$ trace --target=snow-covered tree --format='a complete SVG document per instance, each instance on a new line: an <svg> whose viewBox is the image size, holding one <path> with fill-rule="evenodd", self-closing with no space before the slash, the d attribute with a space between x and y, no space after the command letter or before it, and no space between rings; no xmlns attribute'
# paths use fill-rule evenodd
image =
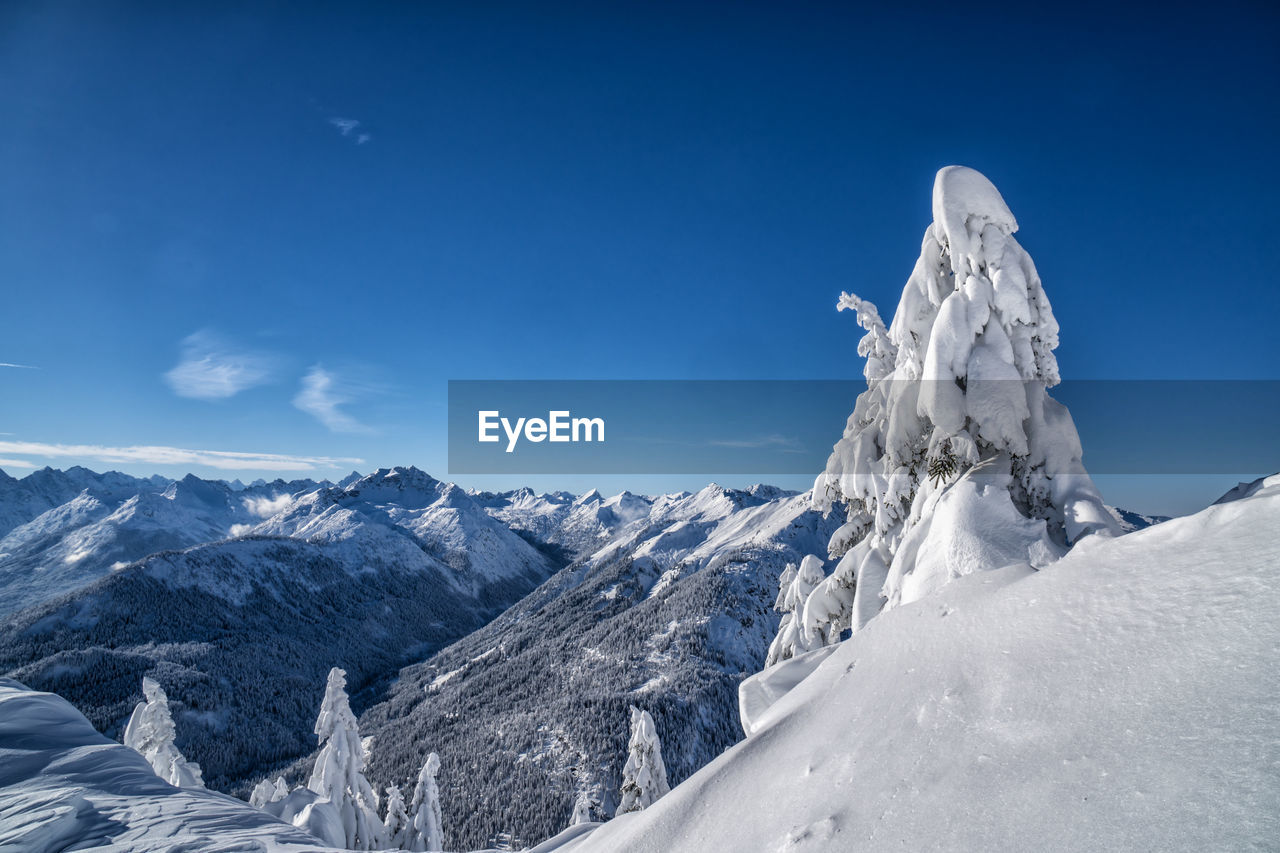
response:
<svg viewBox="0 0 1280 853"><path fill-rule="evenodd" d="M251 792L249 804L262 809L264 805L282 800L289 795L289 788L283 777L277 777L274 783L265 778L259 782Z"/></svg>
<svg viewBox="0 0 1280 853"><path fill-rule="evenodd" d="M404 798L399 786L391 785L386 788L387 797L386 812L383 823L383 844L394 849L403 849L405 844L410 821L405 806Z"/></svg>
<svg viewBox="0 0 1280 853"><path fill-rule="evenodd" d="M618 814L643 810L669 791L665 767L661 753L661 743L653 720L648 712L632 706L630 710L631 720L631 734L628 759L624 767L620 803L617 809Z"/></svg>
<svg viewBox="0 0 1280 853"><path fill-rule="evenodd" d="M174 786L186 788L203 788L202 772L198 764L186 760L174 743L176 730L168 705L167 695L156 681L143 677L144 701L137 704L125 728L123 743L140 753L148 760L157 775Z"/></svg>
<svg viewBox="0 0 1280 853"><path fill-rule="evenodd" d="M1083 466L1080 442L1069 412L1046 393L1060 380L1055 356L1059 329L1031 258L1012 236L1019 226L997 190L982 174L963 166L940 169L933 190L933 222L925 231L921 251L888 330L872 303L844 293L837 307L852 310L867 333L858 345L867 385L813 490L814 503L821 510L843 500L849 521L831 538L830 557L840 560L830 576L807 598L802 619L805 630L838 634L843 628L859 629L883 607L913 601L956 576L1020 561L1039 567L1055 560L1085 535L1118 531Z"/></svg>
<svg viewBox="0 0 1280 853"><path fill-rule="evenodd" d="M406 837L405 849L412 851L439 851L443 849L442 820L438 785L436 779L440 766L440 761L436 752L430 752L427 757L420 771L411 804L413 815Z"/></svg>
<svg viewBox="0 0 1280 853"><path fill-rule="evenodd" d="M307 786L321 798L326 799L338 810L346 836L346 848L356 850L378 849L381 845L382 822L377 815L378 798L363 773L366 759L365 752L345 689L345 671L335 666L328 675L326 691L314 730L322 746Z"/></svg>
<svg viewBox="0 0 1280 853"><path fill-rule="evenodd" d="M570 821L570 826L591 822L595 819L593 815L593 810L596 806L594 799L588 790L584 789L579 791L575 801L574 807Z"/></svg>
<svg viewBox="0 0 1280 853"><path fill-rule="evenodd" d="M817 556L807 555L803 559L799 568L789 563L780 579L780 590L774 606L783 614L778 633L771 645L767 657L766 666L771 666L799 654L827 644L835 639L819 634L810 634L805 631L802 622L803 609L808 596L824 580L823 563Z"/></svg>

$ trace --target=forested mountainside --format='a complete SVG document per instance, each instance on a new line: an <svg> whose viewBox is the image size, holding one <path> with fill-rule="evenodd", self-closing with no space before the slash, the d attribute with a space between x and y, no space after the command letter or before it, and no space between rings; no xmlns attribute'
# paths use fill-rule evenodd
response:
<svg viewBox="0 0 1280 853"><path fill-rule="evenodd" d="M474 505L462 491L411 469L383 470L343 489L322 488L282 507L279 513L237 538L153 555L77 590L13 615L0 632L0 669L34 688L56 692L73 702L103 732L114 737L139 694L143 674L149 674L167 689L177 713L180 745L201 763L212 786L238 791L258 773L312 751L311 727L324 675L335 664L349 671L354 688L376 688L398 668L485 624L555 571L556 565Z"/></svg>
<svg viewBox="0 0 1280 853"><path fill-rule="evenodd" d="M361 715L361 733L371 737L370 776L379 784L403 784L415 774L428 750L440 753L447 844L456 849L481 848L494 831L507 830L532 843L563 829L580 799L598 820L613 815L626 750L630 704L649 710L657 723L672 784L685 778L743 736L736 712L738 682L761 667L778 618L772 607L783 566L821 549L841 520L837 513L826 519L810 508L807 497L764 487L738 491L711 485L700 492L654 499L648 512L612 530L604 547L560 572L490 624L423 662L402 671L387 700ZM578 505L606 503L596 495Z"/></svg>

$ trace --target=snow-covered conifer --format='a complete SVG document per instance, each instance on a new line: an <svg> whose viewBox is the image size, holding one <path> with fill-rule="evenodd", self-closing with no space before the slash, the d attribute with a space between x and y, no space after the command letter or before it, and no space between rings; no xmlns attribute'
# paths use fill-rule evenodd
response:
<svg viewBox="0 0 1280 853"><path fill-rule="evenodd" d="M1031 258L1012 236L1019 226L997 190L981 173L953 165L939 171L933 187L933 223L926 229L920 254L887 331L872 303L844 293L837 307L854 310L866 333L859 345L867 385L812 492L815 505L824 509L843 500L849 522L832 537L829 555L840 563L806 601L802 621L807 630L838 634L845 627L859 628L882 608L914 600L954 577L1019 561L1044 566L1091 532L1111 535L1118 530L1082 464L1082 448L1069 412L1046 392L1060 381L1055 355L1059 329Z"/></svg>
<svg viewBox="0 0 1280 853"><path fill-rule="evenodd" d="M436 779L440 766L440 761L436 752L430 752L420 770L411 805L413 815L406 837L405 849L412 851L439 851L443 849L443 836L441 811L438 785Z"/></svg>
<svg viewBox="0 0 1280 853"><path fill-rule="evenodd" d="M814 555L806 555L798 568L789 563L780 580L780 591L774 606L783 614L778 633L770 647L765 666L769 666L829 643L825 635L807 633L802 623L803 608L809 595L824 579L822 561Z"/></svg>
<svg viewBox="0 0 1280 853"><path fill-rule="evenodd" d="M643 810L669 791L665 767L661 753L661 745L653 719L648 712L632 706L630 710L631 720L631 734L628 759L624 767L621 789L621 800L617 810L618 814Z"/></svg>
<svg viewBox="0 0 1280 853"><path fill-rule="evenodd" d="M203 788L202 772L198 764L186 760L174 743L176 730L168 705L167 695L156 681L143 677L143 689L145 700L136 706L125 728L123 743L140 753L148 760L157 775L174 786L188 788Z"/></svg>
<svg viewBox="0 0 1280 853"><path fill-rule="evenodd" d="M383 823L383 844L394 849L403 849L409 827L409 819L405 806L403 795L399 787L394 784L386 788L386 812Z"/></svg>
<svg viewBox="0 0 1280 853"><path fill-rule="evenodd" d="M265 778L257 784L251 793L249 803L258 808L262 808L267 804L277 802L288 796L289 788L283 777L278 777L274 783Z"/></svg>
<svg viewBox="0 0 1280 853"><path fill-rule="evenodd" d="M363 850L378 849L381 845L382 822L377 815L377 797L363 773L366 758L364 749L345 689L345 671L335 666L328 675L326 691L314 730L322 746L307 786L312 791L333 804L342 820L348 849Z"/></svg>
<svg viewBox="0 0 1280 853"><path fill-rule="evenodd" d="M594 819L592 815L593 801L588 791L582 790L578 792L570 822L570 826L576 825L593 821Z"/></svg>

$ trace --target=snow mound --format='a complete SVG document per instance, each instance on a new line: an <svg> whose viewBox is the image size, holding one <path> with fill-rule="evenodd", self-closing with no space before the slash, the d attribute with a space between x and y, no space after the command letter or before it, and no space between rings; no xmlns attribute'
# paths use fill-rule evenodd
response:
<svg viewBox="0 0 1280 853"><path fill-rule="evenodd" d="M969 575L912 604L885 612L820 662L811 675L749 716L753 734L646 809L544 849L582 853L640 851L1011 850L1271 850L1280 834L1280 678L1275 661L1280 642L1280 483L1261 486L1250 496L1118 538L1091 537L1043 572L1017 566ZM756 679L776 679L771 669Z"/></svg>
<svg viewBox="0 0 1280 853"><path fill-rule="evenodd" d="M1216 501L1214 505L1227 503L1253 496L1263 489L1272 488L1280 486L1280 474L1274 474L1248 483L1240 482Z"/></svg>
<svg viewBox="0 0 1280 853"><path fill-rule="evenodd" d="M230 850L295 852L328 850L303 832L229 796L202 789L178 789L160 779L140 753L100 736L77 710L57 695L32 691L15 680L0 678L0 849L38 851L84 849L114 853L151 853L164 850L225 852Z"/></svg>

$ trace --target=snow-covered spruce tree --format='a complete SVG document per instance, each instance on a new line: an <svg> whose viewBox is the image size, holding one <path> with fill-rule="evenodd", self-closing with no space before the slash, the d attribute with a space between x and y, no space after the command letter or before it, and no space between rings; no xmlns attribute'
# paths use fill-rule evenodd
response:
<svg viewBox="0 0 1280 853"><path fill-rule="evenodd" d="M1084 536L1119 532L1082 464L1081 445L1069 412L1046 392L1060 381L1056 360L1058 326L1031 258L1012 236L1019 226L997 190L982 174L963 166L940 169L933 188L933 218L889 329L871 303L843 293L838 308L854 310L866 334L858 345L867 385L813 490L814 503L821 510L843 500L849 521L832 538L828 550L838 566L805 602L804 628L835 638L844 627L857 630L883 608L915 600L957 576L1022 561L1038 568L1056 559Z"/></svg>
<svg viewBox="0 0 1280 853"><path fill-rule="evenodd" d="M410 822L405 806L403 795L399 787L395 785L386 787L386 812L383 823L383 845L393 849L403 849L405 844Z"/></svg>
<svg viewBox="0 0 1280 853"><path fill-rule="evenodd" d="M261 808L270 803L278 802L289 795L289 788L283 777L277 777L274 783L264 778L252 790L249 802L254 807Z"/></svg>
<svg viewBox="0 0 1280 853"><path fill-rule="evenodd" d="M442 819L438 784L436 779L440 766L440 760L436 752L430 752L427 757L420 771L411 804L413 814L406 836L405 849L411 851L439 851L443 849Z"/></svg>
<svg viewBox="0 0 1280 853"><path fill-rule="evenodd" d="M345 831L347 849L360 850L379 849L382 845L381 833L382 822L377 815L377 797L363 773L366 757L345 689L345 671L335 666L328 675L326 691L314 731L322 745L307 787L321 798L326 799L337 809Z"/></svg>
<svg viewBox="0 0 1280 853"><path fill-rule="evenodd" d="M631 720L631 734L628 759L624 767L620 801L616 814L643 810L669 791L665 767L661 753L661 743L653 720L648 712L632 706L630 710Z"/></svg>
<svg viewBox="0 0 1280 853"><path fill-rule="evenodd" d="M823 563L816 555L806 555L798 568L793 564L789 564L780 579L780 589L774 608L783 613L778 633L770 646L765 666L771 666L799 654L827 644L826 636L811 635L806 632L802 623L803 608L809 595L824 580Z"/></svg>
<svg viewBox="0 0 1280 853"><path fill-rule="evenodd" d="M202 771L198 764L186 760L174 743L176 730L168 705L167 695L156 681L143 677L144 701L137 704L125 728L123 739L124 745L132 748L144 756L158 776L176 787L189 788L203 788Z"/></svg>
<svg viewBox="0 0 1280 853"><path fill-rule="evenodd" d="M578 792L569 824L571 826L594 821L594 811L598 808L598 804L588 789L583 789Z"/></svg>

